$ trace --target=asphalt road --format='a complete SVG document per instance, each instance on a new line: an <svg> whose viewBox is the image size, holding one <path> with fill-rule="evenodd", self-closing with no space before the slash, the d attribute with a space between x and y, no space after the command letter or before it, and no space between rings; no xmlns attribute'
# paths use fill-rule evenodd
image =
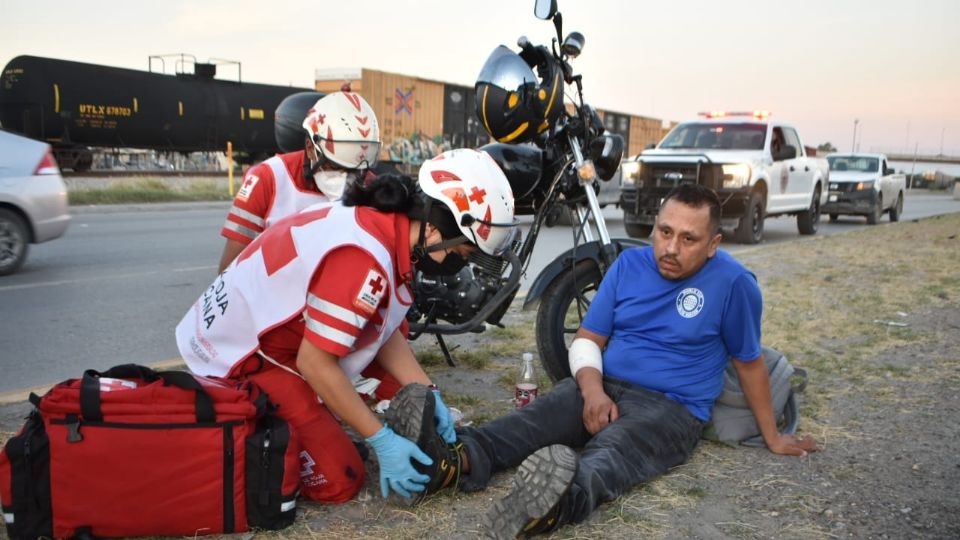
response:
<svg viewBox="0 0 960 540"><path fill-rule="evenodd" d="M49 384L81 374L85 368L105 369L120 363L152 364L179 358L172 330L190 305L214 277L223 241L218 232L229 206L225 203L198 204L150 205L77 209L66 237L33 247L21 272L0 279L0 393ZM539 269L571 245L570 227L557 227L543 230L521 289L526 289ZM960 211L960 202L947 195L914 190L906 197L903 220L907 220ZM799 240L795 219L786 217L767 220L765 244ZM863 219L851 217L833 225L822 221L819 234L837 234L866 226ZM625 237L620 211L610 206L604 211L612 237ZM725 242L723 248L735 253L751 247Z"/></svg>

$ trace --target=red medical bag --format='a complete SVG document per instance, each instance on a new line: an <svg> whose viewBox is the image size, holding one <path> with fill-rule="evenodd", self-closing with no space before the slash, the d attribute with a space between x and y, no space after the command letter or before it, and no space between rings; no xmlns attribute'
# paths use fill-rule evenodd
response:
<svg viewBox="0 0 960 540"><path fill-rule="evenodd" d="M0 456L0 501L8 535L13 539L60 538L86 534L101 537L156 535L175 536L239 532L255 527L278 530L294 522L299 482L299 445L287 423L273 414L273 407L256 385L195 376L181 371L159 372L133 364L114 367L106 372L86 371L81 379L64 380L41 398L31 396L35 408L20 432L7 442Z"/></svg>

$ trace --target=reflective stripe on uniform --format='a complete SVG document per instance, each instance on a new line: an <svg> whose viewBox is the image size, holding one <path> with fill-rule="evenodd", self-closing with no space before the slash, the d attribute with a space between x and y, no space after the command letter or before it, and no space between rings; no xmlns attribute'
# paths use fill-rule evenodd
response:
<svg viewBox="0 0 960 540"><path fill-rule="evenodd" d="M311 307L326 315L360 329L364 327L366 319L354 312L338 305L322 299L311 293L308 293L307 304Z"/></svg>
<svg viewBox="0 0 960 540"><path fill-rule="evenodd" d="M304 317L306 326L309 329L317 335L323 338L348 348L352 347L356 338L349 334L336 329L314 320L305 313Z"/></svg>
<svg viewBox="0 0 960 540"><path fill-rule="evenodd" d="M253 224L262 228L264 225L264 219L250 212L235 206L230 209L229 213L239 218L249 222Z"/></svg>
<svg viewBox="0 0 960 540"><path fill-rule="evenodd" d="M247 227L240 225L229 220L227 220L224 225L224 228L238 233L251 239L256 238L259 232L253 230Z"/></svg>
<svg viewBox="0 0 960 540"><path fill-rule="evenodd" d="M281 512L286 512L292 510L296 507L296 500L291 500L282 503L280 509Z"/></svg>
<svg viewBox="0 0 960 540"><path fill-rule="evenodd" d="M14 524L14 514L12 513L3 513L4 521L8 524Z"/></svg>

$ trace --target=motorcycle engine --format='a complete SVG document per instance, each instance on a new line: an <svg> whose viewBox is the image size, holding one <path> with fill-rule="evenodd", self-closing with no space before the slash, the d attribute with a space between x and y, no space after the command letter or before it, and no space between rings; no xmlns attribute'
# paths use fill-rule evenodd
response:
<svg viewBox="0 0 960 540"><path fill-rule="evenodd" d="M470 257L469 264L453 276L430 276L418 272L413 285L414 302L407 314L407 320L411 322L419 322L425 317L457 324L470 320L499 289L501 281L501 276L506 264L501 258L491 256L476 250ZM505 310L496 310L487 322L497 323Z"/></svg>

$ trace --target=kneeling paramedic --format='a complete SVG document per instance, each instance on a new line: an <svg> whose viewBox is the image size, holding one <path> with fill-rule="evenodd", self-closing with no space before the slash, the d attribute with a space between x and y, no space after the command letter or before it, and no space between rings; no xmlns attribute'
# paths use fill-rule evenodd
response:
<svg viewBox="0 0 960 540"><path fill-rule="evenodd" d="M433 275L458 272L474 249L497 256L510 246L517 232L511 189L502 171L487 154L467 149L450 151L422 164L418 184L408 177L382 176L365 185L351 184L341 203L320 203L275 223L249 244L192 306L176 329L177 345L190 370L197 374L254 380L278 406L278 414L291 424L302 442L301 493L309 499L333 503L346 502L358 492L364 481L363 460L339 421L361 434L378 455L382 496L392 490L405 497L424 490L431 476L416 471L411 460L428 467L434 461L411 442L382 424L355 392L350 380L376 359L385 370L403 384L432 385L403 336L404 316L412 301L410 284L416 269ZM451 417L436 388L433 424L447 444L455 441Z"/></svg>

